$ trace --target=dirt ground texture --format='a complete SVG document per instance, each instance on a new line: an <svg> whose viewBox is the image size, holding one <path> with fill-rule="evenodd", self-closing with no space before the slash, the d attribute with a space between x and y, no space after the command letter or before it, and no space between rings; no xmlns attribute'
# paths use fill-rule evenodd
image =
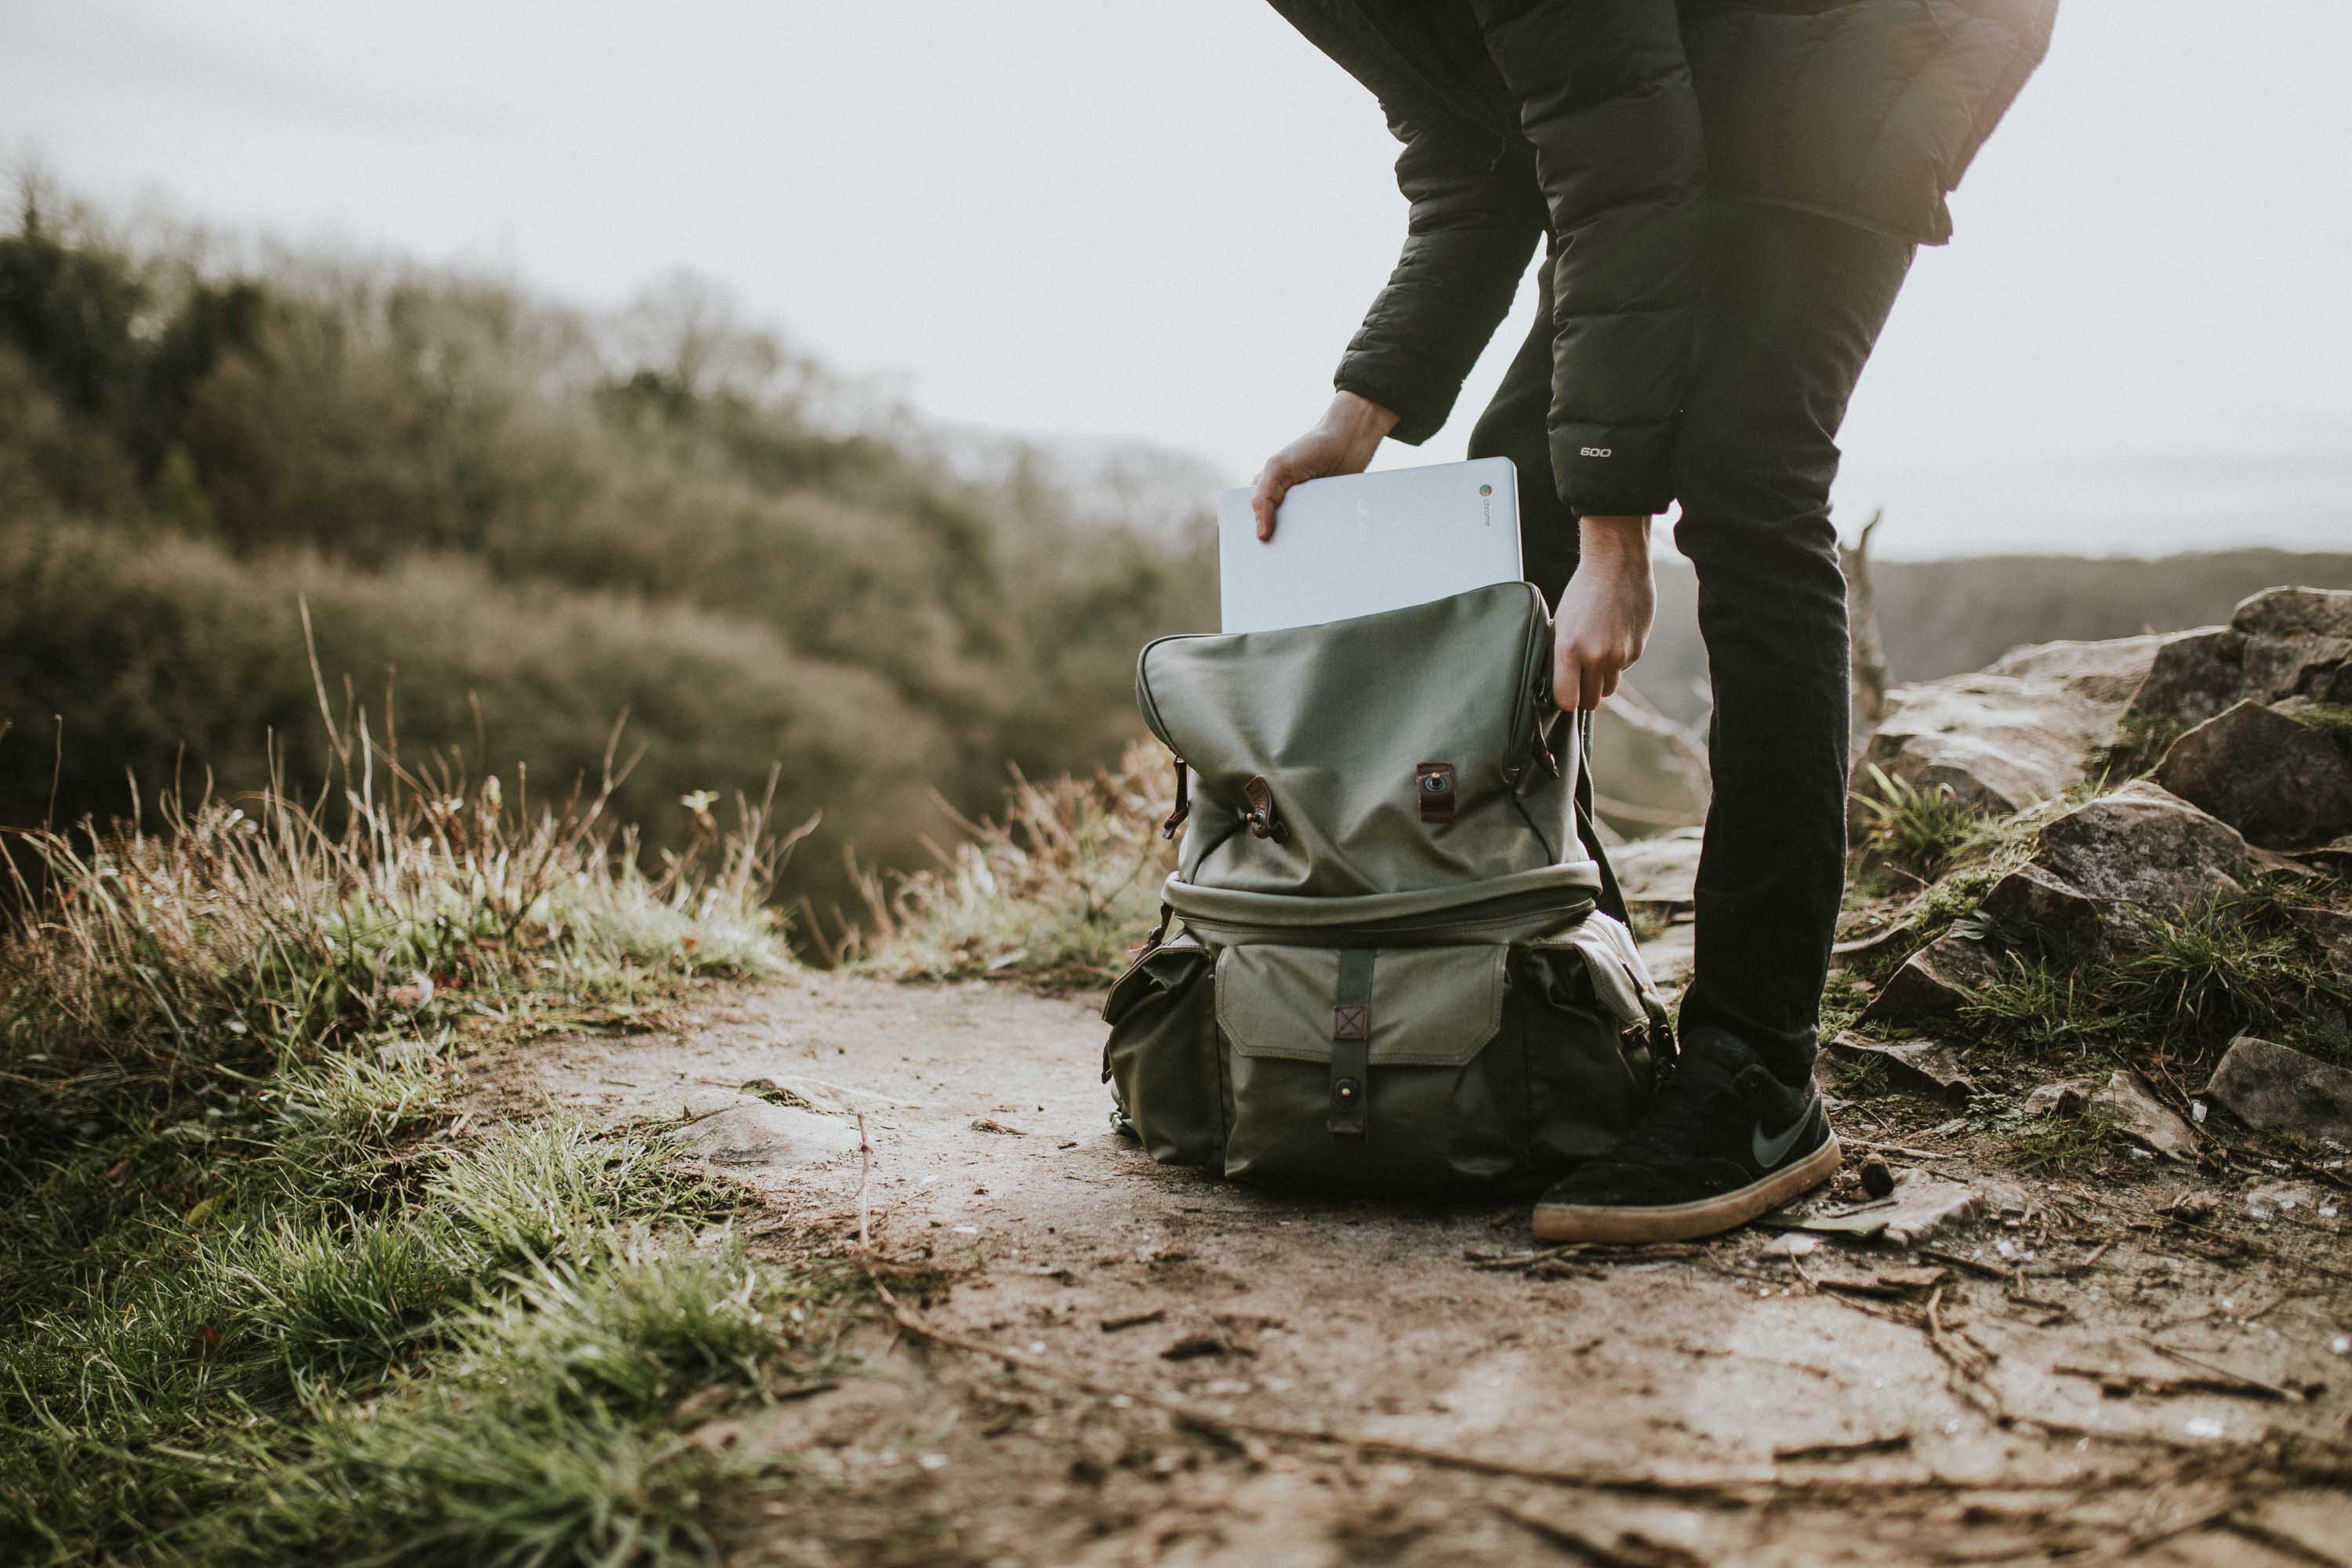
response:
<svg viewBox="0 0 2352 1568"><path fill-rule="evenodd" d="M1523 1205L1418 1205L1271 1195L1157 1165L1109 1130L1093 1005L978 982L936 987L810 973L761 987L714 987L678 1029L546 1041L480 1076L509 1110L557 1110L601 1121L723 1110L706 1157L760 1194L755 1246L855 1247L862 1202L877 1255L941 1270L852 1336L856 1366L829 1389L720 1419L698 1436L772 1458L793 1476L781 1501L725 1526L731 1562L751 1563L1193 1564L1554 1562L1605 1564L2090 1562L2258 1564L2352 1562L2352 1197L2321 1173L2298 1208L2248 1207L2244 1179L2145 1161L2126 1182L2036 1184L2003 1174L1937 1104L1888 1098L1838 1108L1849 1167L1817 1206L1853 1202L1865 1143L1898 1170L1989 1182L1990 1210L1901 1246L1754 1229L1692 1247L1545 1253L1531 1241ZM756 1082L815 1108L793 1110L740 1094Z"/></svg>

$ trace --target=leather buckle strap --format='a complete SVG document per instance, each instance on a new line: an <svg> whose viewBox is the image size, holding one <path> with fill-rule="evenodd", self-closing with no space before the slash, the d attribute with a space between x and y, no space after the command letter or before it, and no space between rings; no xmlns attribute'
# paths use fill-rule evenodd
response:
<svg viewBox="0 0 2352 1568"><path fill-rule="evenodd" d="M1262 775L1254 775L1244 785L1244 794L1250 808L1244 816L1253 836L1279 843L1286 841L1288 835L1287 826L1278 819L1271 786Z"/></svg>
<svg viewBox="0 0 2352 1568"><path fill-rule="evenodd" d="M1368 1135L1369 1047L1371 1032L1372 978L1376 952L1368 948L1341 949L1335 1000L1327 1129L1333 1136L1360 1138Z"/></svg>
<svg viewBox="0 0 2352 1568"><path fill-rule="evenodd" d="M1175 777L1175 794L1173 808L1162 823L1160 833L1163 839L1172 839L1190 814L1189 772L1186 763L1180 755L1173 759Z"/></svg>

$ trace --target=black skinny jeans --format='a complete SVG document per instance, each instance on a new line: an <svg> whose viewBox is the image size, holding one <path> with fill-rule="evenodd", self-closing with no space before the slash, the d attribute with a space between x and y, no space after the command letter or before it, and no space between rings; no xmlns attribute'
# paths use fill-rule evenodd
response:
<svg viewBox="0 0 2352 1568"><path fill-rule="evenodd" d="M1683 1029L1714 1026L1739 1036L1787 1082L1802 1081L1816 1052L1819 1005L1843 890L1850 694L1845 590L1827 504L1840 454L1834 439L1852 392L1906 274L1912 245L1825 216L1750 203L1714 201L1708 289L1674 470L1681 510L1675 543L1694 564L1714 700L1708 739L1714 788L1696 885L1696 964L1680 1012ZM1470 456L1507 456L1518 468L1526 574L1555 602L1577 563L1578 525L1550 485L1546 426L1553 363L1549 268L1538 322L1471 435Z"/></svg>

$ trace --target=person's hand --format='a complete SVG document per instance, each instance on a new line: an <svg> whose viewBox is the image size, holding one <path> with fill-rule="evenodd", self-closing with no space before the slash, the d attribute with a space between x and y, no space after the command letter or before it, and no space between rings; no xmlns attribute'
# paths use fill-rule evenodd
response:
<svg viewBox="0 0 2352 1568"><path fill-rule="evenodd" d="M1649 556L1648 517L1587 518L1580 522L1580 561L1562 594L1555 618L1553 698L1561 710L1592 710L1617 689L1622 673L1640 658L1654 616L1654 593Z"/></svg>
<svg viewBox="0 0 2352 1568"><path fill-rule="evenodd" d="M1274 533L1276 510L1291 486L1314 479L1360 472L1369 465L1381 442L1398 421L1395 413L1354 393L1339 392L1319 422L1310 430L1269 458L1255 479L1251 501L1259 542L1269 541Z"/></svg>

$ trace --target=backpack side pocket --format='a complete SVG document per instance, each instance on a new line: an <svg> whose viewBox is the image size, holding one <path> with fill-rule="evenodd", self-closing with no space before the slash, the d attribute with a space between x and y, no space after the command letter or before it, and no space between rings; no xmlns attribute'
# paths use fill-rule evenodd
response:
<svg viewBox="0 0 2352 1568"><path fill-rule="evenodd" d="M1654 1072L1654 1053L1665 1046L1666 1016L1628 931L1606 914L1595 910L1570 931L1524 948L1513 968L1513 1005L1526 1040L1530 1142L1537 1163L1552 1170L1606 1151L1629 1127L1646 1104Z"/></svg>
<svg viewBox="0 0 2352 1568"><path fill-rule="evenodd" d="M1168 1164L1216 1166L1222 1163L1224 1131L1216 1037L1213 954L1189 934L1181 932L1139 958L1110 987L1101 1015L1109 1030L1104 1051L1103 1077L1112 1086L1118 1121L1134 1134L1155 1161Z"/></svg>

